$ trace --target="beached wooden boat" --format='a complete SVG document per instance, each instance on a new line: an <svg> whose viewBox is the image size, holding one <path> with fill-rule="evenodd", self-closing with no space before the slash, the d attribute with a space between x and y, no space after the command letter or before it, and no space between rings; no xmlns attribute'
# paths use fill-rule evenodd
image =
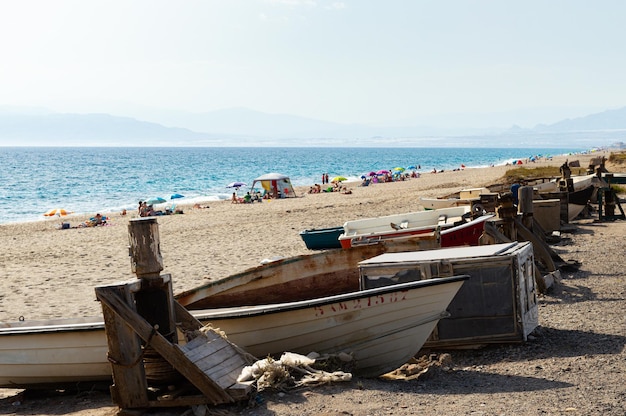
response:
<svg viewBox="0 0 626 416"><path fill-rule="evenodd" d="M572 222L583 210L589 201L595 201L598 187L599 188L608 186L606 182L595 174L588 175L572 176L569 180L561 178L539 184L533 185L533 189L543 198L554 198L559 191L563 192L567 192L567 220Z"/></svg>
<svg viewBox="0 0 626 416"><path fill-rule="evenodd" d="M0 322L0 387L24 388L32 386L62 388L67 385L75 385L79 382L109 381L111 377L111 367L106 358L108 348L102 317L61 319L36 321Z"/></svg>
<svg viewBox="0 0 626 416"><path fill-rule="evenodd" d="M428 210L348 221L343 224L344 232L338 239L344 249L352 247L353 243L358 243L373 241L379 241L414 235L430 233L438 229L444 230L464 222L472 214L469 205L433 210Z"/></svg>
<svg viewBox="0 0 626 416"><path fill-rule="evenodd" d="M426 251L386 253L364 261L359 265L363 287L368 288L447 275L466 274L470 276L448 307L451 317L440 322L424 347L464 347L506 342L524 342L539 323L533 247L530 242L513 242L509 243L469 247L460 247Z"/></svg>
<svg viewBox="0 0 626 416"><path fill-rule="evenodd" d="M343 232L343 226L326 228L310 229L301 231L300 235L305 244L308 249L316 250L320 250L337 248L341 248L341 245L338 239Z"/></svg>
<svg viewBox="0 0 626 416"><path fill-rule="evenodd" d="M192 312L196 318L223 330L231 341L258 357L275 356L287 351L307 354L314 351L320 353L352 353L356 361L356 373L365 376L376 376L397 368L418 352L440 318L444 317L446 308L467 277L452 277L351 292L301 301ZM0 329L0 387L27 388L81 382L110 380L111 369L107 359L107 342L102 318L71 320L6 323Z"/></svg>
<svg viewBox="0 0 626 416"><path fill-rule="evenodd" d="M344 225L344 230L351 230L347 233L342 234L339 239L343 248L348 248L384 242L391 244L401 242L408 238L418 241L422 238L427 238L434 233L439 235L440 243L439 247L447 247L465 245L478 245L478 239L482 233L485 221L494 216L494 214L485 214L472 219L469 206L463 206L438 210L421 211L413 213L367 219L348 222ZM404 226L394 226L393 219L401 219ZM459 216L448 216L443 213L460 214ZM423 216L412 214L424 214Z"/></svg>
<svg viewBox="0 0 626 416"><path fill-rule="evenodd" d="M572 192L568 192L568 220L571 221L578 217L583 210L587 205L596 190L595 185L589 185L588 187Z"/></svg>
<svg viewBox="0 0 626 416"><path fill-rule="evenodd" d="M472 188L462 190L458 193L458 197L438 198L433 198L419 197L420 204L427 210L431 210L468 205L471 205L471 202L480 199L480 194L490 193L489 188Z"/></svg>
<svg viewBox="0 0 626 416"><path fill-rule="evenodd" d="M602 179L606 182L612 184L626 184L626 173L620 173L604 172L606 173L602 173Z"/></svg>
<svg viewBox="0 0 626 416"><path fill-rule="evenodd" d="M595 174L586 175L572 176L571 179L572 186L574 191L579 191L585 189L590 186L601 186L601 179ZM562 178L558 178L535 184L532 185L535 190L540 193L547 192L555 192L567 188L567 180Z"/></svg>
<svg viewBox="0 0 626 416"><path fill-rule="evenodd" d="M446 308L468 276L454 276L399 284L381 288L369 289L310 300L278 304L199 311L193 313L198 319L224 331L230 340L257 357L277 356L286 351L307 354L313 351L322 354L350 353L356 359L354 373L364 377L375 377L393 370L405 363L418 352L441 318L447 316Z"/></svg>
<svg viewBox="0 0 626 416"><path fill-rule="evenodd" d="M358 266L359 262L389 251L405 251L435 248L439 246L438 236L432 233L420 236L419 240L408 238L398 241L354 247L348 250L337 249L280 259L269 263L260 265L223 278L210 281L205 284L175 295L178 302L188 309L192 310L298 301L355 291L360 289Z"/></svg>
<svg viewBox="0 0 626 416"><path fill-rule="evenodd" d="M419 200L420 204L424 207L425 210L432 210L453 207L462 206L471 204L471 200L466 199L454 198L434 198L420 197Z"/></svg>

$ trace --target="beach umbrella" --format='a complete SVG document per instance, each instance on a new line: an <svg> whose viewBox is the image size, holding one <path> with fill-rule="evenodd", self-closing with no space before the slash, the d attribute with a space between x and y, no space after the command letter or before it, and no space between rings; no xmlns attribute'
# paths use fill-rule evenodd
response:
<svg viewBox="0 0 626 416"><path fill-rule="evenodd" d="M418 168L414 165L410 165L412 166L408 166L407 169L416 169Z"/></svg>
<svg viewBox="0 0 626 416"><path fill-rule="evenodd" d="M238 181L234 181L236 182L232 182L227 185L228 188L237 188L246 186L246 183Z"/></svg>
<svg viewBox="0 0 626 416"><path fill-rule="evenodd" d="M383 170L379 170L375 173L378 175L388 174L389 172L388 170L382 169Z"/></svg>
<svg viewBox="0 0 626 416"><path fill-rule="evenodd" d="M337 176L335 177L330 181L334 183L335 182L340 182L345 181L348 179L342 176Z"/></svg>
<svg viewBox="0 0 626 416"><path fill-rule="evenodd" d="M72 212L65 209L59 208L53 208L42 215L50 217L55 216L65 216L72 213Z"/></svg>
<svg viewBox="0 0 626 416"><path fill-rule="evenodd" d="M402 167L396 167L392 169L394 170L392 171L398 172L402 172L406 169Z"/></svg>
<svg viewBox="0 0 626 416"><path fill-rule="evenodd" d="M170 199L177 199L182 198L185 196L177 193L171 195Z"/></svg>
<svg viewBox="0 0 626 416"><path fill-rule="evenodd" d="M376 172L372 171L367 175L371 176L375 176L377 175Z"/></svg>
<svg viewBox="0 0 626 416"><path fill-rule="evenodd" d="M154 205L167 202L164 198L160 197L156 197L148 199L145 201L147 205Z"/></svg>

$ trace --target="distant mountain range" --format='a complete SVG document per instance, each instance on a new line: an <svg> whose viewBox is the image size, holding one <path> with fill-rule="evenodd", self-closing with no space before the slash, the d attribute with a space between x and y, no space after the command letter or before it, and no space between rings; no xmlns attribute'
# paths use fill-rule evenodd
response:
<svg viewBox="0 0 626 416"><path fill-rule="evenodd" d="M386 125L342 124L283 114L270 114L239 108L200 113L164 112L151 116L158 118L158 122L105 114L63 114L51 112L0 108L0 145L9 146L13 145L118 146L348 146L411 146L415 147L436 146L494 147L499 146L526 147L583 147L603 146L616 141L623 141L626 136L626 107L575 118L562 120L553 124L540 124L530 129L513 126L506 129L489 127L479 128L432 126L408 122Z"/></svg>

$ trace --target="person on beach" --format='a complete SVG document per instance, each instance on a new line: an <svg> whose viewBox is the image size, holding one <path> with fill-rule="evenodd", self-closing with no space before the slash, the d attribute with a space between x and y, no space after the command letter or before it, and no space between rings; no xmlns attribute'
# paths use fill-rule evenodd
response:
<svg viewBox="0 0 626 416"><path fill-rule="evenodd" d="M104 221L102 215L99 213L98 212L94 218L93 223L94 226L103 225L104 223Z"/></svg>
<svg viewBox="0 0 626 416"><path fill-rule="evenodd" d="M236 192L233 192L232 195L231 199L231 203L235 204L239 203L239 199L237 197Z"/></svg>

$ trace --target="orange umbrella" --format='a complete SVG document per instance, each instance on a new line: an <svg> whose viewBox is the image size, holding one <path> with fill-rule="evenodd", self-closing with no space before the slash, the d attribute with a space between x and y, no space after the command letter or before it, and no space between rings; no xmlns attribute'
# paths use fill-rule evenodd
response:
<svg viewBox="0 0 626 416"><path fill-rule="evenodd" d="M72 212L65 209L59 208L56 208L52 209L43 214L45 216L51 217L56 215L57 216L65 216L72 213Z"/></svg>

